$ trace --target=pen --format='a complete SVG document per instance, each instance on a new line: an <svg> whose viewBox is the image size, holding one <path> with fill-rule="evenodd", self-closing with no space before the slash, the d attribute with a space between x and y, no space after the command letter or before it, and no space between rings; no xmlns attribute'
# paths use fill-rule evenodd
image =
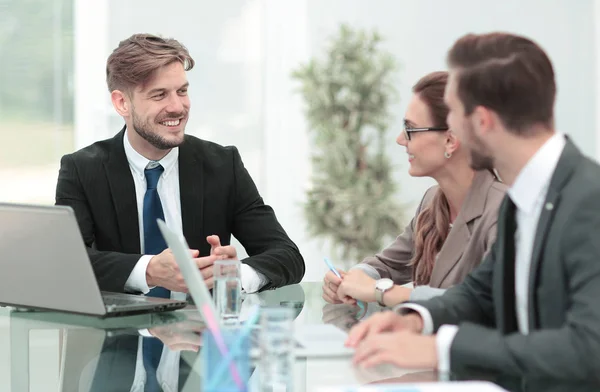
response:
<svg viewBox="0 0 600 392"><path fill-rule="evenodd" d="M342 279L341 275L340 274L327 257L324 258L325 263L328 267L338 278Z"/></svg>
<svg viewBox="0 0 600 392"><path fill-rule="evenodd" d="M324 261L327 266L338 278L342 279L342 277L341 275L333 265L330 260L326 257L325 256ZM357 301L357 303L361 311L365 311L366 308L364 302L360 301Z"/></svg>

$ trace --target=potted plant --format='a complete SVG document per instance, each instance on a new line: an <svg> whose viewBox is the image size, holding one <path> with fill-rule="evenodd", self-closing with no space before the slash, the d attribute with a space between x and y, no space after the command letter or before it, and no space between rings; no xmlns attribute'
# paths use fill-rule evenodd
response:
<svg viewBox="0 0 600 392"><path fill-rule="evenodd" d="M293 77L301 83L300 91L306 103L306 115L310 130L312 145L312 173L311 184L304 207L304 212L311 235L329 242L332 248L332 257L346 268L382 249L384 244L400 233L403 219L402 207L395 198L397 189L392 177L392 164L386 152L386 145L393 143L394 137L387 132L390 120L389 107L397 97L394 78L397 66L393 56L381 48L381 37L377 33L353 29L343 24L338 33L329 43L324 57L312 59L293 72Z"/></svg>

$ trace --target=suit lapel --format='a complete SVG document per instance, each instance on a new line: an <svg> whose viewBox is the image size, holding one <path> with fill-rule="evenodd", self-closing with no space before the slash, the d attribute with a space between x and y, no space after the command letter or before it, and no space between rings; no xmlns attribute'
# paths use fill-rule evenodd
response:
<svg viewBox="0 0 600 392"><path fill-rule="evenodd" d="M443 280L447 277L449 273L459 261L464 251L464 245L466 245L470 237L470 233L466 222L457 219L436 259L430 280L429 285L433 287L440 287Z"/></svg>
<svg viewBox="0 0 600 392"><path fill-rule="evenodd" d="M192 145L188 142L186 137L186 141L180 146L179 157L179 179L183 233L191 247L195 246L191 244L202 242L203 203L204 175L204 164L202 158L196 155L192 149Z"/></svg>
<svg viewBox="0 0 600 392"><path fill-rule="evenodd" d="M507 225L506 225L508 209L508 204L511 202L508 195L506 195L499 209L496 246L494 247L496 264L495 262L492 288L494 301L496 306L497 324L499 328L506 332L506 326L507 312L505 308L506 302L506 290L505 286L506 280L506 257L505 246L507 238ZM514 303L514 296L512 300Z"/></svg>
<svg viewBox="0 0 600 392"><path fill-rule="evenodd" d="M549 188L544 204L541 211L537 226L531 258L530 270L528 286L531 296L531 288L534 287L536 279L536 273L539 266L541 253L552 219L555 210L559 201L559 194L556 190Z"/></svg>
<svg viewBox="0 0 600 392"><path fill-rule="evenodd" d="M112 146L108 159L104 164L105 171L108 182L117 220L121 243L121 247L125 253L140 253L139 225L135 187L130 168L125 153L123 143L124 131L124 127L112 140Z"/></svg>
<svg viewBox="0 0 600 392"><path fill-rule="evenodd" d="M528 317L530 328L534 328L537 324L535 308L535 294L537 287L537 279L547 235L552 222L552 219L560 201L560 194L565 184L571 176L577 165L583 156L571 141L569 137L566 137L566 143L549 185L545 201L541 211L537 226L531 258L528 285Z"/></svg>
<svg viewBox="0 0 600 392"><path fill-rule="evenodd" d="M436 259L429 284L431 287L440 287L444 280L459 261L471 236L471 234L468 224L475 219L481 216L485 209L485 203L489 189L492 185L494 181L494 177L488 171L476 172L471 186L459 213L449 234Z"/></svg>

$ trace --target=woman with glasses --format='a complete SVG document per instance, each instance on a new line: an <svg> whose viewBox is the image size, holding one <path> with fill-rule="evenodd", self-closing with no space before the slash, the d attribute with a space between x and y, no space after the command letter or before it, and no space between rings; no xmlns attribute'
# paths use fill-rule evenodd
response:
<svg viewBox="0 0 600 392"><path fill-rule="evenodd" d="M446 123L448 109L443 99L448 76L447 72L434 72L423 77L412 89L413 94L405 115L403 132L397 137L397 143L406 148L410 165L409 174L415 177L431 177L438 183L427 191L418 207L415 215L402 234L388 247L373 257L369 257L347 272L340 271L341 279L330 271L324 276L323 297L329 303L379 302L381 306L392 306L405 301L426 299L443 293L445 289L462 281L470 271L478 265L495 240L496 232L497 211L507 188L495 178L492 170L474 171L470 165L471 156L469 151L462 146ZM413 282L414 288L399 286Z"/></svg>

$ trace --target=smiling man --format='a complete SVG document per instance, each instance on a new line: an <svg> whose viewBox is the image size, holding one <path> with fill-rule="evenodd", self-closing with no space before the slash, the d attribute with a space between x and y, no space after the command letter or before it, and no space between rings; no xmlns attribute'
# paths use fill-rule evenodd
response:
<svg viewBox="0 0 600 392"><path fill-rule="evenodd" d="M225 147L184 134L191 107L186 72L193 68L194 62L187 49L177 41L146 34L136 34L121 42L107 60L107 82L113 106L126 124L112 139L101 141L62 158L56 193L56 204L69 206L74 209L100 288L107 291L140 293L176 299L184 298L187 289L173 257L158 230L156 218L164 219L168 226L186 238L196 263L210 288L213 284L212 265L218 258L237 258L237 251L229 245L232 234L243 245L250 257L242 261L242 289L249 292L300 282L305 270L304 261L298 250L278 222L272 209L263 202L235 147Z"/></svg>

